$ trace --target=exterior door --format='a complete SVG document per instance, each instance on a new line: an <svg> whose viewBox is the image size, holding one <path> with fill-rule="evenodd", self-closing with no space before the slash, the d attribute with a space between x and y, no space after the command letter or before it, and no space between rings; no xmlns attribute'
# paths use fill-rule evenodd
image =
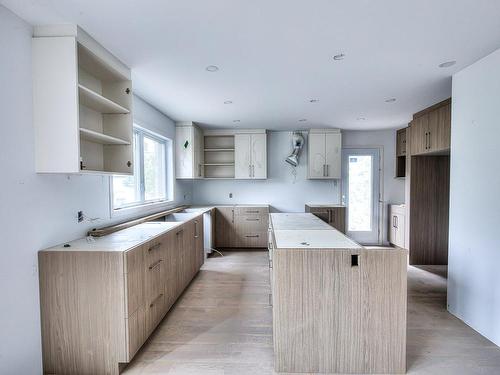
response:
<svg viewBox="0 0 500 375"><path fill-rule="evenodd" d="M364 149L342 149L343 189L343 199L347 208L347 217L346 234L351 238L361 244L368 245L377 245L381 243L380 234L380 150L377 148L368 148Z"/></svg>
<svg viewBox="0 0 500 375"><path fill-rule="evenodd" d="M252 170L252 177L258 179L263 179L267 178L267 156L266 158L267 150L267 134L252 134L251 139L251 148Z"/></svg>

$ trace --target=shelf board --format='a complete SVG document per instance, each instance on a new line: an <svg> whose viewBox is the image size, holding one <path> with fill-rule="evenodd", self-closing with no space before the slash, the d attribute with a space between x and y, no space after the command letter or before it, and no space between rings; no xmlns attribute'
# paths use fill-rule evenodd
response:
<svg viewBox="0 0 500 375"><path fill-rule="evenodd" d="M236 164L232 163L206 163L202 165L206 166L233 166Z"/></svg>
<svg viewBox="0 0 500 375"><path fill-rule="evenodd" d="M87 48L82 45L78 42L78 60L79 66L89 73L93 75L101 80L106 81L126 81L130 79L119 72L99 57L97 56Z"/></svg>
<svg viewBox="0 0 500 375"><path fill-rule="evenodd" d="M108 99L96 92L80 84L78 85L79 93L79 99L81 104L90 108L98 112L105 114L127 114L131 112L122 106Z"/></svg>
<svg viewBox="0 0 500 375"><path fill-rule="evenodd" d="M233 148L207 148L203 150L206 152L228 152L233 151L234 153L235 149Z"/></svg>
<svg viewBox="0 0 500 375"><path fill-rule="evenodd" d="M90 141L95 143L99 143L105 145L130 145L131 143L125 140L107 135L88 129L84 128L80 128L80 135L82 139Z"/></svg>

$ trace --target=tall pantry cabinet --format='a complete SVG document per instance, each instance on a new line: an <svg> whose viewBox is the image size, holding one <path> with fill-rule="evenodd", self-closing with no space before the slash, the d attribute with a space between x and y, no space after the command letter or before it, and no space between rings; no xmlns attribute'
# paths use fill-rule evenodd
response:
<svg viewBox="0 0 500 375"><path fill-rule="evenodd" d="M32 46L33 58L33 96L36 168L37 173L77 173L122 174L129 175L133 173L133 116L132 111L133 95L130 69L76 25L35 26Z"/></svg>

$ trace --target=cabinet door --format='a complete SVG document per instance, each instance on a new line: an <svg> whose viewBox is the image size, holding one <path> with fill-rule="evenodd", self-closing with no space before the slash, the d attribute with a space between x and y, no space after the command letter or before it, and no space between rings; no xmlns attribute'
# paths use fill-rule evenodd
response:
<svg viewBox="0 0 500 375"><path fill-rule="evenodd" d="M251 134L235 134L235 179L248 179L252 177L251 156L251 151L250 153L251 145Z"/></svg>
<svg viewBox="0 0 500 375"><path fill-rule="evenodd" d="M235 229L235 214L234 205L229 207L217 207L215 214L215 246L221 248L231 247L235 247L236 236Z"/></svg>
<svg viewBox="0 0 500 375"><path fill-rule="evenodd" d="M402 248L404 248L405 244L405 216L398 214L396 216L395 240L394 244Z"/></svg>
<svg viewBox="0 0 500 375"><path fill-rule="evenodd" d="M325 144L326 146L325 134L310 133L308 145L309 145L308 156L308 178L326 178L326 155Z"/></svg>
<svg viewBox="0 0 500 375"><path fill-rule="evenodd" d="M253 134L251 137L251 154L252 174L252 178L259 179L267 179L267 134Z"/></svg>
<svg viewBox="0 0 500 375"><path fill-rule="evenodd" d="M401 129L397 131L397 141L396 152L397 156L402 156L406 155L406 129Z"/></svg>
<svg viewBox="0 0 500 375"><path fill-rule="evenodd" d="M194 128L190 126L181 126L176 128L176 174L176 178L193 178L194 176L193 166L194 162L194 157L193 132Z"/></svg>
<svg viewBox="0 0 500 375"><path fill-rule="evenodd" d="M426 144L426 152L430 152L438 150L437 145L437 137L439 130L439 109L433 111L428 114L428 124Z"/></svg>
<svg viewBox="0 0 500 375"><path fill-rule="evenodd" d="M326 177L336 179L341 179L341 133L328 133L325 135L326 169Z"/></svg>
<svg viewBox="0 0 500 375"><path fill-rule="evenodd" d="M338 230L343 233L345 233L345 208L341 207L334 207L330 209L330 222L329 224Z"/></svg>
<svg viewBox="0 0 500 375"><path fill-rule="evenodd" d="M422 154L427 152L427 143L429 120L429 115L424 115L413 120L411 124L410 131L410 146L411 154L414 155Z"/></svg>
<svg viewBox="0 0 500 375"><path fill-rule="evenodd" d="M194 171L194 178L201 179L204 175L203 170L204 156L203 141L203 137L202 133L200 129L194 126L194 147L193 145L194 153L194 161L193 165Z"/></svg>
<svg viewBox="0 0 500 375"><path fill-rule="evenodd" d="M201 216L195 220L195 248L196 252L195 257L195 272L197 272L204 263L204 244L203 217Z"/></svg>
<svg viewBox="0 0 500 375"><path fill-rule="evenodd" d="M127 315L131 316L138 308L144 304L144 265L145 260L143 246L139 246L125 253L126 259L126 275L127 297Z"/></svg>
<svg viewBox="0 0 500 375"><path fill-rule="evenodd" d="M438 124L435 133L431 133L431 141L432 149L436 151L450 150L451 126L451 104L446 104L448 105L443 106L436 110L438 114Z"/></svg>
<svg viewBox="0 0 500 375"><path fill-rule="evenodd" d="M391 213L390 217L390 221L389 226L390 224L389 238L389 242L392 244L397 245L396 242L397 242L396 235L396 225L397 215Z"/></svg>

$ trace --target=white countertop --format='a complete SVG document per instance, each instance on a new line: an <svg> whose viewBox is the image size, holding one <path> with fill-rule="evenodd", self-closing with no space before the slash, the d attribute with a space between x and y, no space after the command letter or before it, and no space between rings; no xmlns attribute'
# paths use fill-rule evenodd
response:
<svg viewBox="0 0 500 375"><path fill-rule="evenodd" d="M350 239L340 232L332 228L332 230L280 230L274 231L274 235L276 244L276 248L295 249L309 248L312 249L362 249L363 247Z"/></svg>
<svg viewBox="0 0 500 375"><path fill-rule="evenodd" d="M184 223L182 222L147 222L101 237L87 237L65 243L43 250L44 251L105 251L112 251L123 252L149 241L154 238L165 233ZM64 247L65 244L69 244L71 247Z"/></svg>
<svg viewBox="0 0 500 375"><path fill-rule="evenodd" d="M343 208L347 206L340 204L318 204L306 203L307 206L315 208L325 208L334 207Z"/></svg>
<svg viewBox="0 0 500 375"><path fill-rule="evenodd" d="M274 230L331 230L332 227L314 215L310 213L270 213L272 224Z"/></svg>
<svg viewBox="0 0 500 375"><path fill-rule="evenodd" d="M306 248L315 249L363 249L363 247L352 240L342 233L310 213L274 213L270 215L272 224L276 248L291 249L302 249Z"/></svg>

